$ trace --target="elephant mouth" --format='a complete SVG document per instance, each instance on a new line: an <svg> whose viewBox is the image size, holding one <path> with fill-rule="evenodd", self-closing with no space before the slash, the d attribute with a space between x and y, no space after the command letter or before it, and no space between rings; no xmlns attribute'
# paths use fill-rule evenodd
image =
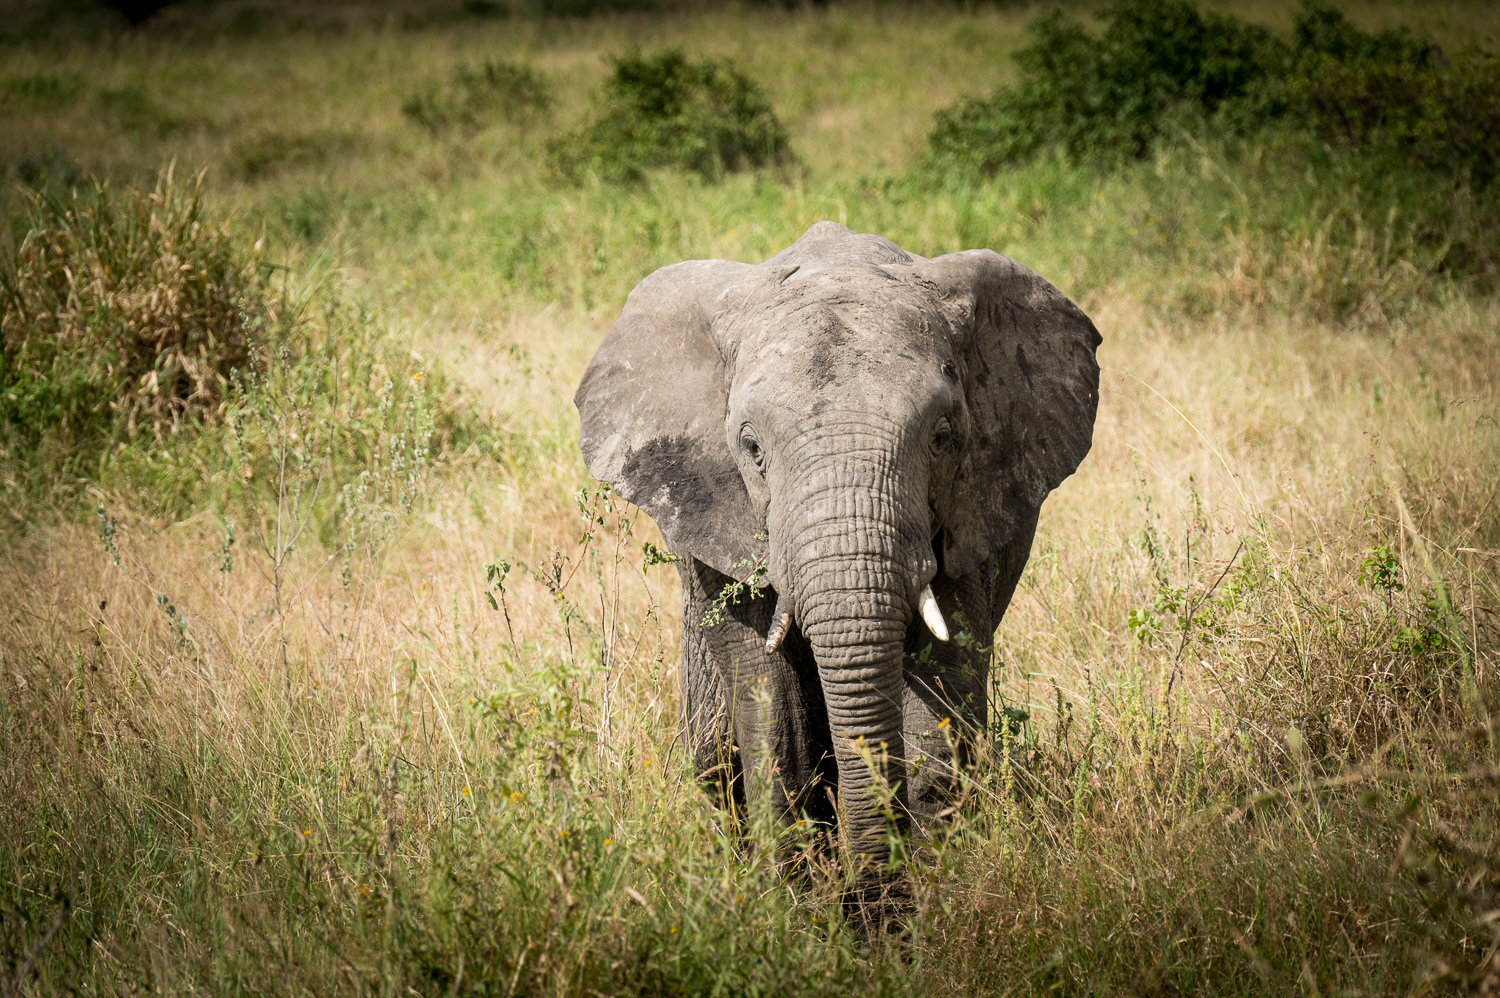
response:
<svg viewBox="0 0 1500 998"><path fill-rule="evenodd" d="M947 642L951 637L929 581L922 590L918 599L918 612L934 638L941 642ZM790 603L782 593L778 592L771 625L767 635L765 650L767 655L775 654L790 630L792 622Z"/></svg>

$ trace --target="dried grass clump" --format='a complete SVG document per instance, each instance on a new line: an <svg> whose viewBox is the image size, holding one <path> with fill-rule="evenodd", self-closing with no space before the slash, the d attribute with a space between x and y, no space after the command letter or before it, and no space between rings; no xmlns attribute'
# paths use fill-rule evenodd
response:
<svg viewBox="0 0 1500 998"><path fill-rule="evenodd" d="M0 278L0 379L6 390L0 414L33 448L46 430L58 430L74 447L122 425L127 436L146 426L159 438L167 427L212 416L225 396L231 373L252 363L252 339L282 322L290 310L255 252L246 253L234 244L227 221L210 219L204 207L202 173L182 183L168 167L149 191L115 189L96 181L67 193L45 188L31 193L27 230Z"/></svg>

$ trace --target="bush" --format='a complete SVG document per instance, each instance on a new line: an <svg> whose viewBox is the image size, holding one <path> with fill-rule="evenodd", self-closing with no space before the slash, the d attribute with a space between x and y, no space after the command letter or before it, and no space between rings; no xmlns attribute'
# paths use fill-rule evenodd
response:
<svg viewBox="0 0 1500 998"><path fill-rule="evenodd" d="M786 133L760 86L728 60L689 60L681 50L671 49L649 57L634 51L613 59L613 73L605 87L596 117L578 131L558 138L550 145L554 163L565 176L575 179L590 171L608 180L638 181L649 168L668 167L696 173L707 179L719 179L726 172L788 162L790 155Z"/></svg>
<svg viewBox="0 0 1500 998"><path fill-rule="evenodd" d="M165 429L206 418L220 406L232 372L251 361L251 338L287 320L287 304L256 257L236 250L225 223L215 224L204 213L201 174L187 183L177 182L168 169L150 191L117 191L94 181L68 195L47 187L30 194L26 230L0 274L0 445L9 456L33 451L49 440L61 460L94 449L119 427L128 436L146 427L159 439Z"/></svg>
<svg viewBox="0 0 1500 998"><path fill-rule="evenodd" d="M1101 13L1108 26L1098 39L1058 10L1042 16L1031 25L1033 41L1015 55L1023 77L1017 85L1000 87L987 98L968 98L938 113L929 138L933 158L946 165L987 174L1056 149L1078 162L1143 158L1174 128L1202 129L1210 121L1216 133L1249 134L1281 120L1320 139L1335 141L1359 153L1396 156L1395 164L1412 163L1489 184L1500 149L1500 62L1475 50L1449 62L1438 47L1405 31L1361 33L1334 7L1305 3L1289 39L1230 16L1200 12L1187 0L1119 0Z"/></svg>
<svg viewBox="0 0 1500 998"><path fill-rule="evenodd" d="M1061 149L1076 160L1143 158L1177 115L1212 115L1228 105L1248 99L1264 79L1287 64L1286 46L1266 29L1223 14L1200 14L1188 0L1119 0L1101 13L1108 25L1101 38L1093 38L1080 23L1055 10L1039 17L1031 26L1033 41L1015 55L1023 77L1017 86L1001 86L989 98L968 98L939 113L929 137L934 155L986 172L1029 159L1049 149Z"/></svg>
<svg viewBox="0 0 1500 998"><path fill-rule="evenodd" d="M474 131L501 122L526 123L549 112L553 102L550 85L545 76L529 66L501 60L489 60L477 67L459 66L446 85L417 92L408 97L402 104L402 113L415 123L435 134L449 127L457 125Z"/></svg>
<svg viewBox="0 0 1500 998"><path fill-rule="evenodd" d="M1478 50L1469 50L1448 61L1435 46L1404 35L1361 36L1349 29L1316 40L1327 48L1303 47L1298 70L1285 87L1291 116L1318 137L1355 151L1365 151L1387 162L1458 177L1482 189L1492 186L1500 158L1500 58Z"/></svg>
<svg viewBox="0 0 1500 998"><path fill-rule="evenodd" d="M24 230L0 272L0 485L10 502L36 502L88 483L134 491L149 508L178 513L205 505L233 509L242 524L254 521L256 509L284 509L285 491L307 488L306 515L326 544L355 526L372 502L411 504L431 453L468 449L488 457L503 443L440 371L375 332L371 315L327 282L266 264L260 251L235 242L228 220L212 218L204 204L202 173L184 184L167 170L149 192L88 181L82 191L64 195L51 188L28 192Z"/></svg>

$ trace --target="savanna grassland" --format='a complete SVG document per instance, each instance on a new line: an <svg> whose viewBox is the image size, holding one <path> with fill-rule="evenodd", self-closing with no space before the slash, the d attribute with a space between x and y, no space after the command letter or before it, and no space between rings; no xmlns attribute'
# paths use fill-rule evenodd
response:
<svg viewBox="0 0 1500 998"><path fill-rule="evenodd" d="M1455 127L1411 132L1413 147L1479 149L1453 174L1392 148L1275 125L1238 131L1220 117L1171 117L1128 155L942 158L927 139L938 111L1020 80L1037 8L944 5L714 6L565 18L487 5L225 3L171 6L140 27L19 4L0 32L0 163L6 172L0 482L0 993L346 994L1493 994L1500 985L1500 703L1500 299L1496 295L1493 161ZM687 258L765 259L824 217L928 255L986 245L1030 265L1085 308L1103 333L1101 403L1092 454L1045 506L1030 565L994 643L992 724L948 827L899 855L913 902L905 933L869 941L846 925L841 866L758 810L732 821L697 790L675 736L678 584L651 523L590 479L577 452L572 387L631 286L656 267ZM735 162L718 146L686 166L608 158L611 57L730 59L775 115ZM1346 10L1365 35L1404 25L1448 55L1496 45L1500 10L1488 4L1371 2ZM1298 6L1250 1L1212 7L1293 38ZM1068 8L1097 33L1096 7Z"/></svg>

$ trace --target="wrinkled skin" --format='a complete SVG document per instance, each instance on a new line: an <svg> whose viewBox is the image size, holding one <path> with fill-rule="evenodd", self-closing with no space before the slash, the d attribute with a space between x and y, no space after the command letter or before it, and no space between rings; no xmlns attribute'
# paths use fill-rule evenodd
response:
<svg viewBox="0 0 1500 998"><path fill-rule="evenodd" d="M888 854L890 824L928 823L944 808L971 734L987 726L985 653L1027 560L1041 502L1079 464L1089 449L1098 397L1097 330L1080 310L1030 270L985 249L923 260L882 239L824 221L764 265L697 260L662 268L638 285L589 366L575 397L582 419L581 447L591 472L652 515L679 561L685 607L681 673L683 732L701 773L739 804L766 793L784 821L804 815L831 823L841 811L842 832L873 884ZM765 597L727 605L722 624L699 626L726 582L752 577ZM937 641L918 608L929 584L953 641ZM791 627L778 648L766 649L775 605L790 613ZM894 789L891 808L881 807L879 785Z"/></svg>

